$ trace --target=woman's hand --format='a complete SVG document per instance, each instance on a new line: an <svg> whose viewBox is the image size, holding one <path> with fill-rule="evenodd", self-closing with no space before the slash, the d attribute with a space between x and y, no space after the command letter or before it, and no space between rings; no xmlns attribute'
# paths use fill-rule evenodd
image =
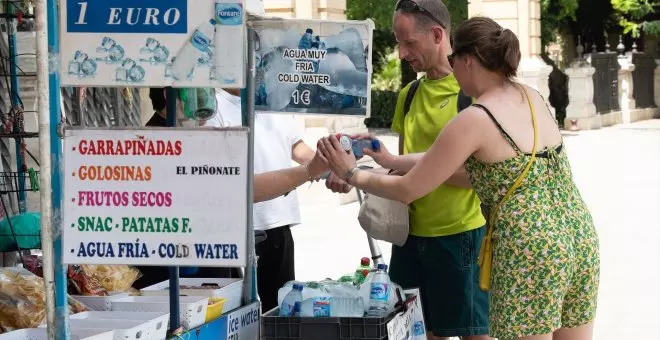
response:
<svg viewBox="0 0 660 340"><path fill-rule="evenodd" d="M368 148L363 149L364 154L373 158L375 162L379 165L384 168L391 168L391 165L395 156L390 153L383 142L376 137L375 135L366 133L367 134L359 134L351 136L352 139L360 139L379 140L380 147L379 150L375 151Z"/></svg>
<svg viewBox="0 0 660 340"><path fill-rule="evenodd" d="M351 150L347 151L344 150L340 143L334 135L330 135L329 137L325 137L319 140L317 144L317 148L322 154L333 172L340 176L344 176L351 170L356 167L356 159Z"/></svg>

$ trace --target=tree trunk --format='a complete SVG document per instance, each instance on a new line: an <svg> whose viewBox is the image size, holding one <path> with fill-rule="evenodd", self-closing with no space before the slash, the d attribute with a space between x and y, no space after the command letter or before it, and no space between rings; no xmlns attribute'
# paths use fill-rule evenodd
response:
<svg viewBox="0 0 660 340"><path fill-rule="evenodd" d="M417 74L406 60L401 60L401 87L403 88L409 83L417 79Z"/></svg>

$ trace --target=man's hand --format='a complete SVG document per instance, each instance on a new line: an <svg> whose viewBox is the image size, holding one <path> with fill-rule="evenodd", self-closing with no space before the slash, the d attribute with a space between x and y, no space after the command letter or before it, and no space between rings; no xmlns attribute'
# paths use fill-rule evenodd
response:
<svg viewBox="0 0 660 340"><path fill-rule="evenodd" d="M394 157L388 150L383 142L379 140L380 143L380 147L378 151L373 151L370 149L363 149L364 154L371 157L376 163L382 167L387 168L391 168L391 163ZM368 133L363 134L359 134L351 136L351 138L356 139L363 139L378 140L378 139L375 135Z"/></svg>
<svg viewBox="0 0 660 340"><path fill-rule="evenodd" d="M325 183L326 187L334 193L347 193L351 191L352 187L352 186L341 179L332 172L331 172Z"/></svg>

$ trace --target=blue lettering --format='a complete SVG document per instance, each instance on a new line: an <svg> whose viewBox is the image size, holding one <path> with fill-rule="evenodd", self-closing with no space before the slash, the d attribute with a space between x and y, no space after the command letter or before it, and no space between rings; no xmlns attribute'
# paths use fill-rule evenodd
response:
<svg viewBox="0 0 660 340"><path fill-rule="evenodd" d="M80 242L80 243L77 255L79 257L115 257L114 250L111 243L103 242L91 242L87 244Z"/></svg>
<svg viewBox="0 0 660 340"><path fill-rule="evenodd" d="M234 318L230 320L229 325L229 331L231 332L235 332L239 330L239 320L238 318Z"/></svg>
<svg viewBox="0 0 660 340"><path fill-rule="evenodd" d="M158 248L158 253L161 258L163 258L167 257L167 244L161 243Z"/></svg>
<svg viewBox="0 0 660 340"><path fill-rule="evenodd" d="M188 34L188 26L187 0L88 0L66 0L66 32L75 33L135 33Z"/></svg>
<svg viewBox="0 0 660 340"><path fill-rule="evenodd" d="M197 243L194 245L197 258L216 259L238 259L238 250L236 244L201 244Z"/></svg>

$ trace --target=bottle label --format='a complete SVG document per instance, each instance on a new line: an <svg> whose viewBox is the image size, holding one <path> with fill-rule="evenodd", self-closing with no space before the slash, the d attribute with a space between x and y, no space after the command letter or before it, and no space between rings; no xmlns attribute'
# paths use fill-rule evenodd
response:
<svg viewBox="0 0 660 340"><path fill-rule="evenodd" d="M203 34L200 30L195 30L190 39L192 45L198 50L204 52L208 50L209 48L210 43L210 39Z"/></svg>
<svg viewBox="0 0 660 340"><path fill-rule="evenodd" d="M242 25L243 21L243 9L241 3L215 3L215 19L218 25L232 25L230 26Z"/></svg>
<svg viewBox="0 0 660 340"><path fill-rule="evenodd" d="M316 297L318 298L313 298L313 313L314 317L330 317L330 298L328 297Z"/></svg>
<svg viewBox="0 0 660 340"><path fill-rule="evenodd" d="M371 283L371 285L370 298L374 300L387 301L389 300L389 284L383 283L379 283L375 282L377 283Z"/></svg>
<svg viewBox="0 0 660 340"><path fill-rule="evenodd" d="M294 306L290 304L282 304L280 314L282 316L291 316L294 309Z"/></svg>
<svg viewBox="0 0 660 340"><path fill-rule="evenodd" d="M413 335L416 336L421 336L425 334L424 325L422 321L418 321L414 323L413 328Z"/></svg>
<svg viewBox="0 0 660 340"><path fill-rule="evenodd" d="M300 302L296 302L293 304L283 303L281 307L280 308L280 316L295 316L299 314L300 308Z"/></svg>

